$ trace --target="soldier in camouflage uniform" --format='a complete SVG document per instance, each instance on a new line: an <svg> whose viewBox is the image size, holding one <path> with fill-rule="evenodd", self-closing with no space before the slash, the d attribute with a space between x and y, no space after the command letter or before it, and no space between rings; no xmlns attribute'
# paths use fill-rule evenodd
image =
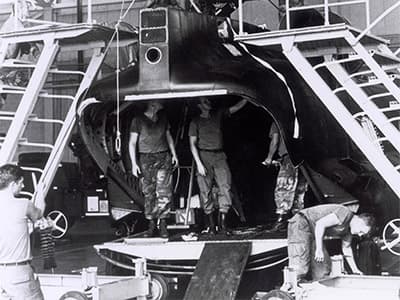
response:
<svg viewBox="0 0 400 300"><path fill-rule="evenodd" d="M149 228L145 233L145 237L150 237L155 235L157 218L160 220L160 235L165 238L169 236L166 227L166 222L170 209L170 205L172 198L172 166L178 166L178 161L172 137L169 128L169 124L165 115L160 111L163 107L161 103L157 101L152 101L148 103L145 113L134 118L131 124L130 132L129 151L132 164L132 174L137 177L142 174L142 190L145 200L145 216L149 221Z"/></svg>
<svg viewBox="0 0 400 300"><path fill-rule="evenodd" d="M274 195L276 207L276 213L278 216L277 220L273 227L273 229L277 230L282 228L286 228L288 218L290 217L290 213L294 215L297 212L304 207L304 197L307 187L306 181L299 169L294 167L289 157L287 150L276 123L272 123L269 134L270 139L269 152L266 159L262 163L268 166L273 164L273 158L276 153L279 156L280 168L278 173Z"/></svg>
<svg viewBox="0 0 400 300"><path fill-rule="evenodd" d="M219 217L218 227L221 232L226 232L226 216L232 203L231 194L231 174L223 148L223 143L222 124L223 118L231 115L242 109L247 102L244 98L232 106L227 108L213 109L210 100L205 97L200 97L198 105L201 114L191 121L188 132L191 152L197 168L197 180L200 192L200 199L209 224L209 232L213 234L216 233L213 212L216 206L211 196L213 180L218 187L218 195Z"/></svg>

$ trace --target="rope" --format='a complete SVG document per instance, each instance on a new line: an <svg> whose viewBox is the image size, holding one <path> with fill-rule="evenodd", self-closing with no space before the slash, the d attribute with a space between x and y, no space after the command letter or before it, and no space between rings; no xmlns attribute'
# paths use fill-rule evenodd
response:
<svg viewBox="0 0 400 300"><path fill-rule="evenodd" d="M124 14L120 19L121 22L126 16L129 11L132 7L135 2L135 0L133 0L128 7Z"/></svg>
<svg viewBox="0 0 400 300"><path fill-rule="evenodd" d="M121 141L120 120L120 93L119 88L120 84L119 80L120 68L119 45L119 26L120 20L119 20L115 27L116 35L117 52L116 75L116 83L117 109L117 113L116 120L117 118L116 131L115 148L117 153L120 154L121 152Z"/></svg>
<svg viewBox="0 0 400 300"><path fill-rule="evenodd" d="M194 1L195 0L190 0L190 3L197 13L202 13L202 12L197 6Z"/></svg>
<svg viewBox="0 0 400 300"><path fill-rule="evenodd" d="M123 14L123 8L125 1L123 0L121 4L120 14L118 22L115 26L115 30L106 51L108 50L109 46L114 38L115 36L116 40L117 49L116 56L117 61L116 64L116 96L117 100L116 127L115 149L118 154L122 153L121 152L121 139L120 118L120 89L119 91L120 83L120 77L119 79L120 71L120 67L119 38L120 40L119 33L119 27L121 23L125 18L135 2L134 0L133 0Z"/></svg>
<svg viewBox="0 0 400 300"><path fill-rule="evenodd" d="M268 0L269 3L275 8L279 11L280 11L279 5L278 7L275 3L274 4L272 0Z"/></svg>

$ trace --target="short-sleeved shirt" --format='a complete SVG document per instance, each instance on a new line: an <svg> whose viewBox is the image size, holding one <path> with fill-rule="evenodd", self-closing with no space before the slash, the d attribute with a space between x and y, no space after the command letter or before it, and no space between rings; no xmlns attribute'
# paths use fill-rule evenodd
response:
<svg viewBox="0 0 400 300"><path fill-rule="evenodd" d="M271 126L269 134L269 137L271 140L274 134L278 134L279 135L278 154L281 158L282 157L288 153L285 145L278 128L275 122L273 122Z"/></svg>
<svg viewBox="0 0 400 300"><path fill-rule="evenodd" d="M29 205L33 205L26 199L0 199L0 263L13 263L26 261L32 259L30 244L27 213Z"/></svg>
<svg viewBox="0 0 400 300"><path fill-rule="evenodd" d="M197 137L197 147L201 150L223 150L222 122L223 118L230 115L229 108L220 109L210 112L209 118L205 118L200 116L195 117L190 123L188 135Z"/></svg>
<svg viewBox="0 0 400 300"><path fill-rule="evenodd" d="M130 132L138 133L138 153L156 153L166 151L168 150L168 145L166 135L166 133L169 128L169 124L166 117L164 113L159 113L156 121L151 120L147 116L143 115L134 118L131 123Z"/></svg>
<svg viewBox="0 0 400 300"><path fill-rule="evenodd" d="M315 227L317 221L326 216L330 214L335 214L340 222L339 224L331 227L327 228L325 232L326 236L333 237L338 237L343 238L343 237L351 235L350 228L350 222L353 217L353 214L350 209L342 205L336 204L328 204L324 205L320 205L304 209L299 212L306 217L310 224L314 233Z"/></svg>

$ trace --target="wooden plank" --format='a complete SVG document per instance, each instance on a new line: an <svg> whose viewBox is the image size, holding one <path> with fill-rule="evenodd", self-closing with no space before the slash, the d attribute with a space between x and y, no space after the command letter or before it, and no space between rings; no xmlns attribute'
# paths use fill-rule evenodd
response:
<svg viewBox="0 0 400 300"><path fill-rule="evenodd" d="M184 300L226 300L230 300L235 299L241 277L251 250L251 242L243 242L241 243L206 243L188 287L185 294Z"/></svg>

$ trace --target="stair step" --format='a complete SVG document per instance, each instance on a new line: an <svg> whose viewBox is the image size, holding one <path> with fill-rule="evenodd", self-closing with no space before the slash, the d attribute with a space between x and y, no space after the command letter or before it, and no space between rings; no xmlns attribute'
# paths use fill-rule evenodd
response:
<svg viewBox="0 0 400 300"><path fill-rule="evenodd" d="M375 50L371 50L369 51L373 58L381 65L389 66L391 65L395 65L400 67L400 58L396 57L395 55L391 55Z"/></svg>

